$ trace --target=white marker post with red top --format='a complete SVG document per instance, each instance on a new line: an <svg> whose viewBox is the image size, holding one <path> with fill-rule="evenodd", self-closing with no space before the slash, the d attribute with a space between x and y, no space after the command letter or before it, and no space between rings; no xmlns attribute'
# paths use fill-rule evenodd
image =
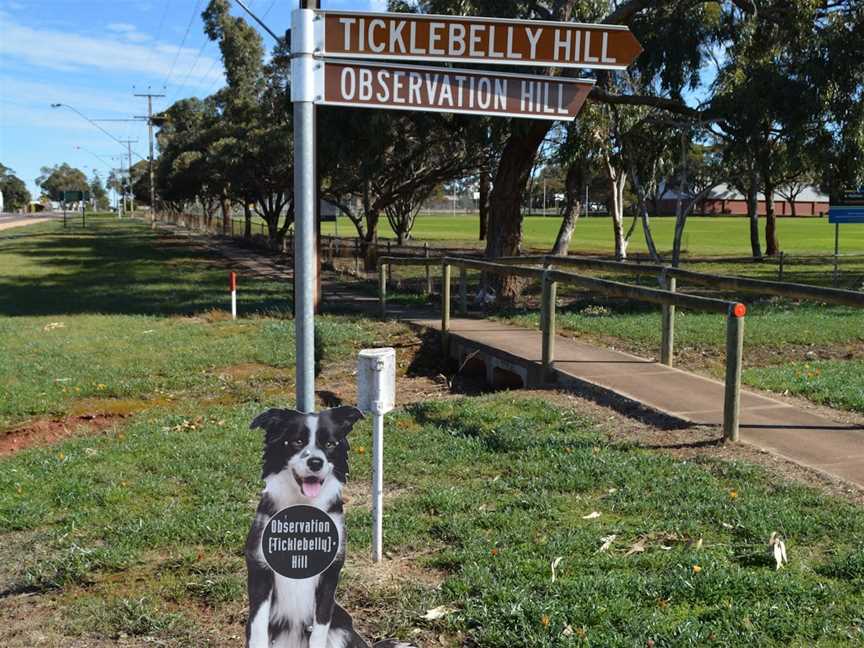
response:
<svg viewBox="0 0 864 648"><path fill-rule="evenodd" d="M229 272L229 282L231 297L231 309L232 319L236 320L237 316L237 279L236 272Z"/></svg>

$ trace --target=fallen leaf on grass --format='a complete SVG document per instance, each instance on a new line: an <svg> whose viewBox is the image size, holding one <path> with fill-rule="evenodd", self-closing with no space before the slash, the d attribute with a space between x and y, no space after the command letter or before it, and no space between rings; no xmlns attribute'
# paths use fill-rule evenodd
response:
<svg viewBox="0 0 864 648"><path fill-rule="evenodd" d="M556 579L556 569L563 559L564 558L559 556L555 558L551 564L551 574L552 572L551 581L554 583Z"/></svg>
<svg viewBox="0 0 864 648"><path fill-rule="evenodd" d="M582 516L582 519L593 519L597 518L601 516L601 512L594 511L586 515Z"/></svg>
<svg viewBox="0 0 864 648"><path fill-rule="evenodd" d="M457 609L447 605L443 605L427 610L426 612L421 618L425 620L437 620L455 612Z"/></svg>
<svg viewBox="0 0 864 648"><path fill-rule="evenodd" d="M43 327L43 331L49 331L61 328L65 328L65 324L61 322L51 322Z"/></svg>
<svg viewBox="0 0 864 648"><path fill-rule="evenodd" d="M788 559L784 540L780 534L776 532L772 532L769 541L769 549L771 549L776 563L776 570L778 570L782 567L784 563L788 564Z"/></svg>
<svg viewBox="0 0 864 648"><path fill-rule="evenodd" d="M598 550L598 552L604 552L608 550L617 537L616 533L606 536L600 538L603 543Z"/></svg>
<svg viewBox="0 0 864 648"><path fill-rule="evenodd" d="M636 541L624 555L627 557L635 554L644 552L646 548L645 545L645 539L640 539Z"/></svg>

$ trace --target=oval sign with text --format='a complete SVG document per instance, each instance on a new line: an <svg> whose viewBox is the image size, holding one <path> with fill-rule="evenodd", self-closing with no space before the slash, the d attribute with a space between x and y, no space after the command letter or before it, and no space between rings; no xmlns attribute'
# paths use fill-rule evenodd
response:
<svg viewBox="0 0 864 648"><path fill-rule="evenodd" d="M267 564L277 573L290 579L303 579L313 577L325 571L333 562L338 552L339 544L339 536L335 521L325 512L315 507L299 505L284 508L269 519L262 535L262 551Z"/></svg>

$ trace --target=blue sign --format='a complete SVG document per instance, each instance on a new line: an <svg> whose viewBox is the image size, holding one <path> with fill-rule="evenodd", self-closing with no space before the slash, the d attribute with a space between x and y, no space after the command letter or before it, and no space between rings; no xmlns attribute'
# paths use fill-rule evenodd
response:
<svg viewBox="0 0 864 648"><path fill-rule="evenodd" d="M829 223L845 224L846 223L864 223L864 205L860 206L829 206Z"/></svg>
<svg viewBox="0 0 864 648"><path fill-rule="evenodd" d="M829 207L829 223L835 224L856 223L864 223L864 187L857 190L844 191L839 200L832 202Z"/></svg>

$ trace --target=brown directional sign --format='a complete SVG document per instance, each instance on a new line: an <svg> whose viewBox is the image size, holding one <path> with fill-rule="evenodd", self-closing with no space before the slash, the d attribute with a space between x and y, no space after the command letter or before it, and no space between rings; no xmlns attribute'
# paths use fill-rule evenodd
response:
<svg viewBox="0 0 864 648"><path fill-rule="evenodd" d="M324 60L324 94L319 103L327 105L466 113L558 120L571 120L578 114L594 82L590 80L568 79L545 76L521 75L435 67L382 64L357 61Z"/></svg>
<svg viewBox="0 0 864 648"><path fill-rule="evenodd" d="M559 22L505 20L501 19L389 13L326 12L322 12L324 27L322 54L326 57L370 58L489 63L502 64L617 69L625 69L639 54L643 48L626 27L613 25L595 25Z"/></svg>

